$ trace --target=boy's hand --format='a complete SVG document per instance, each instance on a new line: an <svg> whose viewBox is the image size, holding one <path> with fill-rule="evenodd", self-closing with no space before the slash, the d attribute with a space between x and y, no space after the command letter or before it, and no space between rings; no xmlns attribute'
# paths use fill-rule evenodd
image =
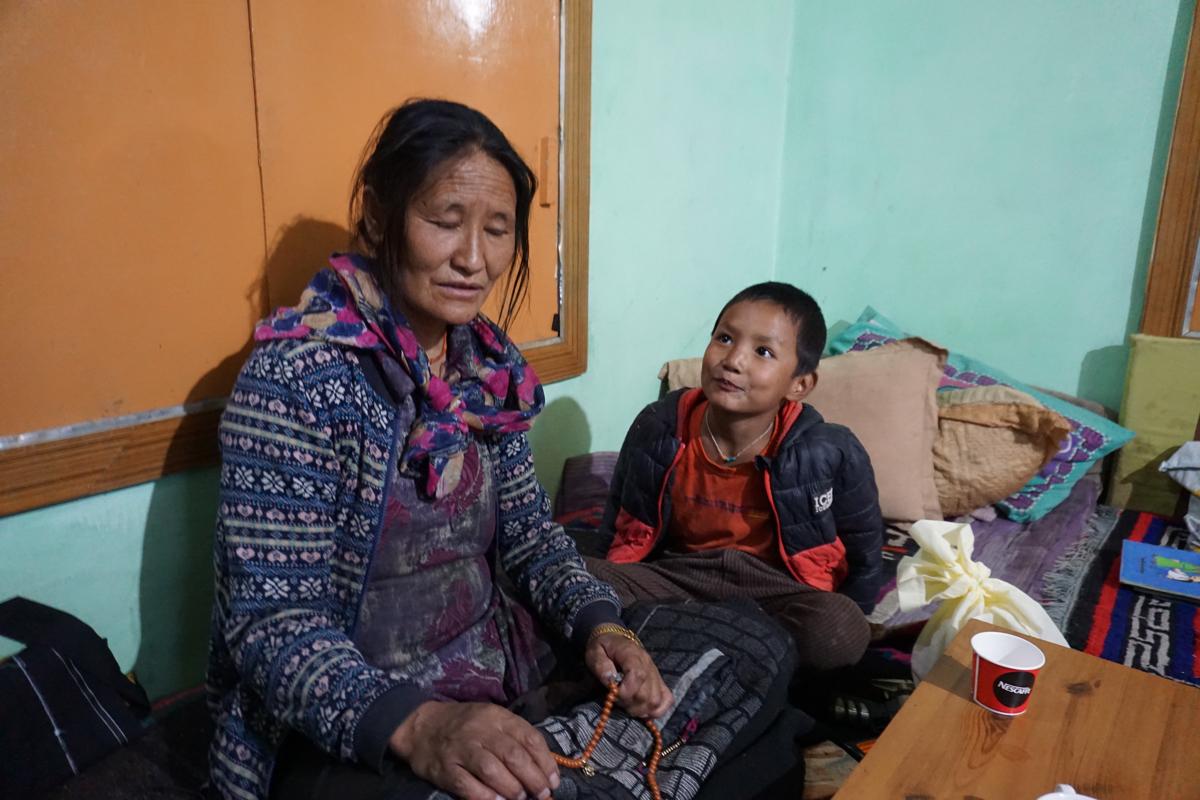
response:
<svg viewBox="0 0 1200 800"><path fill-rule="evenodd" d="M674 698L648 653L640 643L620 634L603 632L589 638L584 658L589 669L605 686L613 681L619 672L622 676L617 702L633 716L641 718L657 718L666 713L674 702Z"/></svg>

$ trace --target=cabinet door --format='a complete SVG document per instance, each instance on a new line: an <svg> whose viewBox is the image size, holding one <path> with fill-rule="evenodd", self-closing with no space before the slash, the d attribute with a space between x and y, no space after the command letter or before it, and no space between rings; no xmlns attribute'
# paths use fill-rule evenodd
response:
<svg viewBox="0 0 1200 800"><path fill-rule="evenodd" d="M248 351L253 324L274 306L295 303L304 284L331 251L346 248L349 187L362 149L383 112L412 96L441 96L479 107L503 129L537 173L542 185L531 216L531 283L528 303L510 331L546 382L571 377L585 370L591 0L248 0L164 3L157 0L48 1L0 4L0 99L9 113L0 153L0 243L8 259L1 282L6 300L0 319L0 373L11 377L0 412L0 515L125 486L215 461L219 407Z"/></svg>
<svg viewBox="0 0 1200 800"><path fill-rule="evenodd" d="M347 247L347 207L353 173L372 130L384 112L412 97L447 98L479 108L497 124L536 172L542 185L531 215L531 269L529 298L509 332L519 344L552 338L558 305L558 163L560 76L560 9L557 0L420 0L409 2L332 3L288 0L251 0L250 9L262 168L264 219L271 253L266 266L270 305L294 304L304 284L330 251ZM485 311L496 319L503 285L498 286Z"/></svg>
<svg viewBox="0 0 1200 800"><path fill-rule="evenodd" d="M158 0L99 0L84 2L0 3L0 104L5 109L0 149L0 245L3 254L0 371L5 389L0 411L0 438L149 411L227 393L243 357L242 348L261 309L243 299L261 271L264 255L247 11L239 2L165 3Z"/></svg>

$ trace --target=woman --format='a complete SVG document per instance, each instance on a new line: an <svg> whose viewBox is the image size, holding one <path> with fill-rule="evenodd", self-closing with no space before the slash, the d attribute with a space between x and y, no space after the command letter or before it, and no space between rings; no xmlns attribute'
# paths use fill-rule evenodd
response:
<svg viewBox="0 0 1200 800"><path fill-rule="evenodd" d="M516 348L479 310L497 282L506 277L505 321L519 305L528 280L528 223L536 178L495 125L477 111L448 101L410 101L386 117L359 172L351 215L359 254L338 255L316 276L295 308L283 309L257 327L257 345L240 375L221 424L222 486L215 547L217 589L208 687L217 728L210 754L211 782L226 797L309 796L426 796L434 786L470 800L547 796L558 784L557 767L541 734L504 706L543 683L553 659L543 628L561 649L574 648L599 681L623 674L619 701L633 716L659 716L673 701L654 664L622 621L612 589L589 575L569 538L549 518L549 501L536 479L525 431L544 401L537 379ZM498 586L497 568L515 585L517 602Z"/></svg>

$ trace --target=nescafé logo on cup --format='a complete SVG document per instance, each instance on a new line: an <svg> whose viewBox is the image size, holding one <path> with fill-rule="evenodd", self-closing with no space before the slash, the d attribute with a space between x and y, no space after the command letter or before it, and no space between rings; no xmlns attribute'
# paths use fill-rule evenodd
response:
<svg viewBox="0 0 1200 800"><path fill-rule="evenodd" d="M1018 708L1026 702L1033 686L1035 677L1033 673L1020 671L1002 673L993 683L993 690L996 701L1009 708Z"/></svg>

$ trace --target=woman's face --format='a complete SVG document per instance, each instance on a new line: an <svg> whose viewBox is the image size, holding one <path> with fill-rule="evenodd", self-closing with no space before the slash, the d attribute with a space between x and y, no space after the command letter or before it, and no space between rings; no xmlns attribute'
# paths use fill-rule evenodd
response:
<svg viewBox="0 0 1200 800"><path fill-rule="evenodd" d="M396 284L400 297L396 298L426 350L436 345L447 325L467 323L477 315L494 285L513 262L516 238L516 194L512 178L501 164L479 150L447 167L416 195L405 211L406 246L403 261L399 264Z"/></svg>

